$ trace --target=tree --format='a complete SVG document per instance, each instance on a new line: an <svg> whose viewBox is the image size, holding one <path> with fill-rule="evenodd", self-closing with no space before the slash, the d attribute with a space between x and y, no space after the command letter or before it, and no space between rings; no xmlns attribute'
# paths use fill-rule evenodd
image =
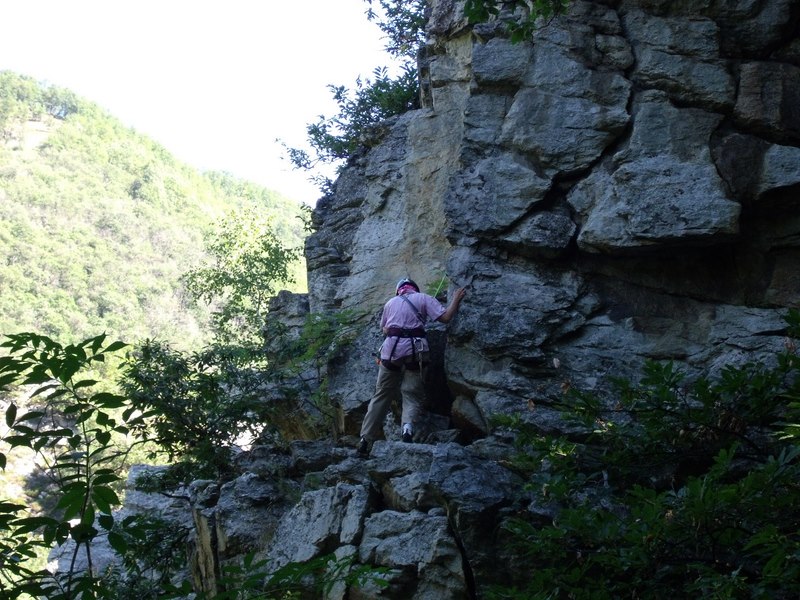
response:
<svg viewBox="0 0 800 600"><path fill-rule="evenodd" d="M390 75L386 67L376 67L371 78L358 78L354 86L328 85L339 110L334 116L320 115L316 122L306 125L308 149L286 147L288 158L294 167L310 172L320 165L336 165L337 175L359 146L368 146L371 142L370 130L381 121L420 107L417 55L425 42L425 29L430 7L427 0L365 0L369 6L366 16L377 24L387 39L385 49L390 56L400 61L400 74ZM495 19L501 20L507 28L512 41L527 40L538 26L566 10L569 0L465 0L464 14L472 24ZM332 190L332 181L324 175L315 175L310 178L327 194Z"/></svg>
<svg viewBox="0 0 800 600"><path fill-rule="evenodd" d="M192 478L226 478L230 469L230 453L235 443L249 434L248 443L256 439L269 422L269 407L263 400L265 379L260 373L267 365L257 363L252 355L245 366L237 353L225 347L212 347L201 352L186 354L173 350L165 342L147 341L135 349L124 367L122 386L133 407L148 418L135 430L140 436L152 440L157 446L158 453L166 453L173 468L169 477L184 484Z"/></svg>
<svg viewBox="0 0 800 600"><path fill-rule="evenodd" d="M416 68L407 63L398 77L391 77L386 67L375 68L372 78L357 79L354 88L332 85L328 86L338 107L338 113L333 116L320 116L316 122L308 125L306 129L311 152L303 149L287 148L287 152L294 167L309 171L321 164L338 164L340 168L359 146L367 144L370 137L369 132L371 127L393 116L398 115L418 107L418 85ZM332 183L324 177L313 177L314 181L326 192Z"/></svg>
<svg viewBox="0 0 800 600"><path fill-rule="evenodd" d="M106 361L126 345L120 342L107 343L105 334L66 347L46 336L24 333L7 336L0 362L0 391L5 409L6 432L1 439L0 468L5 469L12 450L34 453L54 485L52 508L35 514L27 505L0 498L0 600L30 597L51 600L100 600L210 597L184 580L175 587L174 575L184 566L181 549L185 547L187 531L183 526L167 523L152 515L120 516L118 489L122 478L119 460L129 451L124 436L150 441L151 434L180 460L185 458L224 459L221 454L198 456L198 441L213 452L239 433L243 419L252 425L264 422L263 415L245 415L254 411L253 402L229 391L240 388L240 382L225 378L223 361L193 365L158 344L149 346L150 354L133 367L135 384L127 388L131 398L101 389L105 384L89 378L94 364ZM220 582L230 590L213 595L217 598L289 598L296 591L312 588L326 594L337 582L385 584L380 574L385 570L352 566L352 559L327 555L302 564L289 564L274 572L265 562L255 563L251 554L239 565L224 565ZM93 543L105 536L121 562L107 572L98 573L93 558ZM31 558L57 548L70 566L54 574L28 565ZM145 481L158 489L165 481ZM142 382L152 396L140 395Z"/></svg>
<svg viewBox="0 0 800 600"><path fill-rule="evenodd" d="M260 216L255 210L248 208L224 218L207 240L207 251L211 258L212 264L195 268L183 276L189 293L196 299L215 305L216 309L213 316L215 331L218 341L225 343L239 343L245 345L259 344L264 341L262 331L265 324L269 299L277 292L278 284L294 282L290 266L301 257L299 249L286 247L273 231L269 219Z"/></svg>
<svg viewBox="0 0 800 600"><path fill-rule="evenodd" d="M309 149L285 147L293 167L310 172L319 165L336 165L338 173L348 158L362 145L368 144L370 128L389 118L420 107L419 86L416 61L418 51L424 40L424 30L428 7L426 0L364 0L370 5L366 15L386 34L388 42L385 48L390 55L399 61L399 74L391 75L387 67L375 67L371 77L357 79L354 87L332 84L328 87L338 108L337 114L332 116L320 115L317 121L306 126ZM325 194L331 190L332 181L324 176L311 176Z"/></svg>
<svg viewBox="0 0 800 600"><path fill-rule="evenodd" d="M391 56L409 61L416 61L418 52L425 40L425 27L429 14L430 7L428 0L365 0L369 6L367 16L369 20L375 21L388 40L385 49ZM374 4L380 5L380 13L374 10Z"/></svg>

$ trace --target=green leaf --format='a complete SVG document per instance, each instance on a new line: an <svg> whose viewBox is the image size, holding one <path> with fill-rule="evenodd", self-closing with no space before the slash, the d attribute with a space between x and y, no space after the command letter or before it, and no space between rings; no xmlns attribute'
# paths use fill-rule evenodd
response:
<svg viewBox="0 0 800 600"><path fill-rule="evenodd" d="M128 346L129 345L125 343L120 341L115 341L104 349L104 352L114 352Z"/></svg>
<svg viewBox="0 0 800 600"><path fill-rule="evenodd" d="M85 409L90 406L84 402L77 402L68 406L63 409L64 414L68 415L73 414Z"/></svg>
<svg viewBox="0 0 800 600"><path fill-rule="evenodd" d="M32 393L30 397L34 398L52 390L58 389L59 384L55 383L51 383L50 385L44 385L38 388Z"/></svg>
<svg viewBox="0 0 800 600"><path fill-rule="evenodd" d="M17 380L18 376L18 373L7 373L0 375L0 389L4 389L10 384Z"/></svg>
<svg viewBox="0 0 800 600"><path fill-rule="evenodd" d="M7 427L11 428L13 426L16 419L17 412L17 408L15 404L11 403L6 411L5 419Z"/></svg>
<svg viewBox="0 0 800 600"><path fill-rule="evenodd" d="M121 408L126 405L127 399L123 396L106 392L101 392L92 396L91 400L99 406L109 409Z"/></svg>
<svg viewBox="0 0 800 600"><path fill-rule="evenodd" d="M58 545L62 545L67 541L69 534L70 530L70 526L68 522L65 521L58 524L54 531L53 538Z"/></svg>
<svg viewBox="0 0 800 600"><path fill-rule="evenodd" d="M75 470L76 472L71 474L67 473L62 475L61 480L63 483L63 489L66 490L81 486L86 486L83 482L84 476L80 471L84 464L76 462L72 463L66 462L75 458L71 455L66 457L60 457L57 459L58 463L58 467L62 472L62 473L68 470Z"/></svg>
<svg viewBox="0 0 800 600"><path fill-rule="evenodd" d="M49 402L69 393L69 391L65 388L61 387L57 389L47 396Z"/></svg>
<svg viewBox="0 0 800 600"><path fill-rule="evenodd" d="M82 525L90 526L94 524L96 512L92 504L88 504L82 516L81 521Z"/></svg>
<svg viewBox="0 0 800 600"><path fill-rule="evenodd" d="M81 369L82 365L81 361L76 356L69 356L62 362L61 367L58 371L58 379L63 383L68 383L77 372Z"/></svg>
<svg viewBox="0 0 800 600"><path fill-rule="evenodd" d="M85 346L87 345L91 345L92 354L96 354L101 347L106 337L107 337L105 333L85 341L81 344Z"/></svg>
<svg viewBox="0 0 800 600"><path fill-rule="evenodd" d="M78 415L75 421L76 424L80 424L85 422L89 420L94 416L95 412L95 408L89 408Z"/></svg>
<svg viewBox="0 0 800 600"><path fill-rule="evenodd" d="M101 514L98 518L98 524L106 530L109 531L113 528L115 521L113 517L109 514Z"/></svg>
<svg viewBox="0 0 800 600"><path fill-rule="evenodd" d="M99 468L94 471L95 476L106 476L110 475L119 476L119 470L115 468Z"/></svg>
<svg viewBox="0 0 800 600"><path fill-rule="evenodd" d="M48 373L42 368L33 370L23 381L23 385L36 385L52 381L52 376Z"/></svg>
<svg viewBox="0 0 800 600"><path fill-rule="evenodd" d="M120 501L117 495L111 488L103 486L95 486L92 490L92 499L98 507L103 513L110 514L112 511L112 506L116 506L120 504Z"/></svg>
<svg viewBox="0 0 800 600"><path fill-rule="evenodd" d="M19 421L27 421L39 419L45 415L45 411L28 411L18 418Z"/></svg>
<svg viewBox="0 0 800 600"><path fill-rule="evenodd" d="M64 510L64 519L67 520L71 519L79 514L83 506L86 490L84 486L73 489L67 492L62 496L57 504L57 508L60 508Z"/></svg>
<svg viewBox="0 0 800 600"><path fill-rule="evenodd" d="M18 447L30 447L33 443L34 439L30 436L14 435L16 436L9 436L4 439L4 442L8 444L11 448Z"/></svg>
<svg viewBox="0 0 800 600"><path fill-rule="evenodd" d="M117 471L112 469L97 469L92 480L92 486L99 486L116 483L121 480L121 478Z"/></svg>
<svg viewBox="0 0 800 600"><path fill-rule="evenodd" d="M38 433L32 428L28 426L20 424L17 424L10 428L18 434L28 436L32 438L34 437L38 437Z"/></svg>
<svg viewBox="0 0 800 600"><path fill-rule="evenodd" d="M86 353L84 349L81 345L69 345L64 348L64 353L71 359L77 360L78 362L82 363L86 361L87 357Z"/></svg>
<svg viewBox="0 0 800 600"><path fill-rule="evenodd" d="M98 533L97 529L90 525L82 523L78 523L70 528L70 535L75 542L79 544L86 543L92 540Z"/></svg>
<svg viewBox="0 0 800 600"><path fill-rule="evenodd" d="M0 501L0 513L10 513L17 512L27 507L24 505L18 504L11 502L4 501Z"/></svg>
<svg viewBox="0 0 800 600"><path fill-rule="evenodd" d="M41 528L48 527L53 527L57 525L58 521L49 517L29 517L16 520L14 523L15 527L14 531L15 535L21 535L27 533L33 532Z"/></svg>
<svg viewBox="0 0 800 600"><path fill-rule="evenodd" d="M86 380L82 380L74 384L73 389L76 390L85 387L90 387L96 385L98 382L95 380L88 379Z"/></svg>
<svg viewBox="0 0 800 600"><path fill-rule="evenodd" d="M71 429L67 428L60 428L62 429L57 429L47 432L48 437L54 439L58 439L72 436L75 432Z"/></svg>
<svg viewBox="0 0 800 600"><path fill-rule="evenodd" d="M128 546L127 542L123 536L118 533L114 531L109 531L107 537L109 543L114 550L119 554L124 554L127 552Z"/></svg>

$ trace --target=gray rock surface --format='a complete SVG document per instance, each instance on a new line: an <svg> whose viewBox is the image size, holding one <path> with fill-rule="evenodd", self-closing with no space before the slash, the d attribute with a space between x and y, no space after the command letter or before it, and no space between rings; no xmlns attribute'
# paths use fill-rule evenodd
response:
<svg viewBox="0 0 800 600"><path fill-rule="evenodd" d="M601 3L578 0L527 42L511 45L497 24L467 25L455 0L433 1L421 74L423 108L375 126L368 148L353 156L329 195L314 210L315 233L307 240L308 311L358 310L356 341L327 366L328 393L337 410L338 446L324 441L293 443L289 449L257 448L239 459L240 477L218 489L197 489L195 512L217 527L219 561L234 560L246 547L269 558L273 566L328 555L386 568L388 587L336 585L329 598L480 598L493 582L509 582L517 572L504 544L503 523L519 511L551 519L547 507L531 507L522 479L507 467L514 434L496 425L495 416L516 416L549 432L569 431L547 404L571 386L605 395L610 375L638 378L645 360L676 361L690 378L754 360L769 364L784 344L784 315L800 298L800 45L798 34L799 0L729 2L640 0ZM422 444L398 443L396 415L388 416L384 441L377 441L368 460L356 459L352 447L376 381L373 354L380 340L378 318L398 279L410 275L424 288L442 279L469 289L456 320L433 328L440 385ZM299 323L302 303L281 299L290 321Z"/></svg>
<svg viewBox="0 0 800 600"><path fill-rule="evenodd" d="M499 27L487 23L470 30L461 19L457 2L434 2L423 85L430 91L425 108L386 125L386 136L344 172L333 195L316 211L320 231L309 240L310 252L334 236L343 241L334 258L319 267L309 262L311 311L360 305L375 319L395 280L406 273L426 285L445 271L453 287L469 285L468 295L456 320L448 326L444 366L453 395L450 419L474 435L491 435L491 416L515 411L552 427L545 410L528 411L569 381L602 391L606 377L618 369L635 377L645 359L675 359L697 373L743 358L735 343L715 345L714 331L731 329L721 316L758 310L770 315L750 358L765 358L782 345L780 316L800 295L790 264L799 256L796 194L799 185L797 65L788 60L796 46L797 1L724 3L629 0L615 6L577 1L527 42L510 44ZM345 398L340 419L351 433L365 412L375 373L348 360L331 366L332 395ZM365 339L375 334L375 321L364 321ZM731 337L751 335L734 323Z"/></svg>

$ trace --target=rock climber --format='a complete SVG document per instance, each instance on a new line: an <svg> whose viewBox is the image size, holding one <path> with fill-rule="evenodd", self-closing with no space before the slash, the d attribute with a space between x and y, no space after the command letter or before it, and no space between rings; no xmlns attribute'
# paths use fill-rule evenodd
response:
<svg viewBox="0 0 800 600"><path fill-rule="evenodd" d="M371 399L361 428L358 455L367 456L372 443L382 433L382 425L394 399L402 399L401 435L404 442L413 442L414 426L418 419L424 400L423 372L428 361L429 347L426 337L425 324L429 320L447 323L453 319L466 293L465 287L456 289L449 304L445 307L433 297L420 291L418 286L412 279L401 279L396 286L396 295L384 305L381 321L381 325L385 338L380 350L378 375L375 392Z"/></svg>

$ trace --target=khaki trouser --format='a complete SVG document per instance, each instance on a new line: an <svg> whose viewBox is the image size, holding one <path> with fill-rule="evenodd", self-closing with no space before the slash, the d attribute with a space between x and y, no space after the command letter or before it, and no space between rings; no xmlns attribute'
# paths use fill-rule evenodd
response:
<svg viewBox="0 0 800 600"><path fill-rule="evenodd" d="M421 370L410 370L406 367L414 360L410 356L390 364L399 368L395 370L388 369L382 362L379 366L379 370L375 393L370 401L366 415L362 424L360 436L366 439L372 441L381 437L384 420L394 401L402 402L402 424L409 423L413 425L417 422L424 403L425 394ZM427 355L422 357L427 360Z"/></svg>

